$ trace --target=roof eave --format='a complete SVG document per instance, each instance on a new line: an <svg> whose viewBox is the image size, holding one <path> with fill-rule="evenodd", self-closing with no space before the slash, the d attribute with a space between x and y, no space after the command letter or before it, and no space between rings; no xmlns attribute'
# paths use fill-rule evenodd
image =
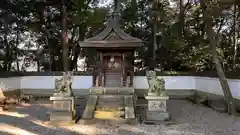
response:
<svg viewBox="0 0 240 135"><path fill-rule="evenodd" d="M101 47L106 48L112 47L119 48L129 48L142 47L143 45L143 43L141 42L115 42L117 41L113 42L105 42L103 41L99 42L95 41L97 42L81 42L80 45L82 47L90 47L93 48L91 47L99 48L99 47L103 48Z"/></svg>

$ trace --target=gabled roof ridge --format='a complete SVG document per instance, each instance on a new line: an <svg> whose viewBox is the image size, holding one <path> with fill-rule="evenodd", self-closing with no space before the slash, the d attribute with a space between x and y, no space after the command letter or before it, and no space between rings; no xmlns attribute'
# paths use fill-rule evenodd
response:
<svg viewBox="0 0 240 135"><path fill-rule="evenodd" d="M105 44L116 43L121 47L121 44L125 44L128 42L130 43L134 43L136 44L132 44L131 47L134 46L141 46L143 43L144 42L140 39L133 37L125 32L121 29L119 24L120 18L120 14L119 16L120 10L120 3L121 2L117 1L115 10L113 13L113 15L108 18L106 28L101 32L93 37L89 38L84 40L84 42L81 42L83 47L87 47L89 46L93 47L93 44L97 44L95 43L99 42L99 44ZM117 39L107 40L109 35L113 32L115 32L118 36L119 38ZM125 45L122 45L123 46Z"/></svg>

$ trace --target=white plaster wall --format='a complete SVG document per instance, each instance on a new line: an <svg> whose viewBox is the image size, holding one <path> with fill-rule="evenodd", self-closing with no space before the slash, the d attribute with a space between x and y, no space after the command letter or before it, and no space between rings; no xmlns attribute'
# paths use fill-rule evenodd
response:
<svg viewBox="0 0 240 135"><path fill-rule="evenodd" d="M163 76L163 77L165 81L165 89L195 89L195 82L194 77L188 76ZM134 88L137 89L148 89L149 87L149 85L146 77L144 76L135 76L134 78L133 85L134 83Z"/></svg>
<svg viewBox="0 0 240 135"><path fill-rule="evenodd" d="M91 76L74 76L73 79L72 88L75 89L88 89L93 86L93 77Z"/></svg>
<svg viewBox="0 0 240 135"><path fill-rule="evenodd" d="M19 77L13 77L11 78L0 78L0 88L6 91L11 90L20 89L21 87L21 81Z"/></svg>
<svg viewBox="0 0 240 135"><path fill-rule="evenodd" d="M217 78L199 77L194 77L195 83L195 89L201 91L205 92L214 93L220 95L222 95L223 94L220 83Z"/></svg>
<svg viewBox="0 0 240 135"><path fill-rule="evenodd" d="M205 92L221 95L223 95L223 93L219 80L216 78L203 77L181 76L162 76L165 80L165 86L166 90L190 90L194 89ZM39 90L42 89L54 89L54 84L55 78L60 78L60 76L29 76L27 77L22 77L4 78L0 78L0 88L3 88L4 90L25 89ZM76 90L79 89L87 89L93 86L92 82L92 76L75 76L74 75L73 80L72 88ZM234 97L240 99L240 79L228 79L228 82L232 93ZM148 89L149 87L148 82L146 77L142 76L135 76L133 82L134 88L137 89Z"/></svg>
<svg viewBox="0 0 240 135"><path fill-rule="evenodd" d="M232 93L235 98L240 99L240 80L238 79L239 80L233 79L229 79L228 84L229 82L230 88Z"/></svg>
<svg viewBox="0 0 240 135"><path fill-rule="evenodd" d="M218 78L203 77L183 76L163 76L163 77L165 81L165 89L168 90L197 90L210 93L219 95L223 95L223 91L221 87L221 85ZM240 99L240 80L238 79L228 79L228 83L232 93L233 97L237 99ZM134 88L139 89L148 89L149 87L147 80L147 78L143 76L135 76L134 79Z"/></svg>
<svg viewBox="0 0 240 135"><path fill-rule="evenodd" d="M191 76L163 76L163 77L165 81L165 89L169 89L170 90L174 89L179 90L179 89L182 90L182 89L189 90L195 89L195 82L193 77Z"/></svg>
<svg viewBox="0 0 240 135"><path fill-rule="evenodd" d="M194 77L195 83L195 89L201 91L215 94L219 95L223 95L223 90L222 90L220 82L218 78L202 77ZM240 80L238 79L228 79L228 83L231 90L232 94L234 98L240 99Z"/></svg>
<svg viewBox="0 0 240 135"><path fill-rule="evenodd" d="M21 80L21 88L24 89L54 89L55 87L55 79L59 79L62 77L60 76L30 76L28 77L22 77ZM90 88L93 84L92 83L92 76L75 76L73 77L72 88L75 89L86 89Z"/></svg>
<svg viewBox="0 0 240 135"><path fill-rule="evenodd" d="M21 77L21 89L37 89L35 90L44 89L54 89L54 78L56 77L52 76L27 76L25 77Z"/></svg>
<svg viewBox="0 0 240 135"><path fill-rule="evenodd" d="M133 87L136 89L148 89L149 87L148 81L146 77L147 76L134 76L133 81Z"/></svg>

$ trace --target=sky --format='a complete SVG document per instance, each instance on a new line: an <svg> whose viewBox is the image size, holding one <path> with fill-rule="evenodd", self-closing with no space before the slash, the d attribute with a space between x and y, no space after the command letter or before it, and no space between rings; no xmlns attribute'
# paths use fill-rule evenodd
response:
<svg viewBox="0 0 240 135"><path fill-rule="evenodd" d="M99 6L102 7L106 6L112 3L114 1L112 0L100 0L99 2Z"/></svg>

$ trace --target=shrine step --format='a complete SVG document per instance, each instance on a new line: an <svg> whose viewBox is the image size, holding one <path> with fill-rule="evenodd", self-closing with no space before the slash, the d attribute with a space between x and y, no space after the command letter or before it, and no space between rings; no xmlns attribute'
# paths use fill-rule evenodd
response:
<svg viewBox="0 0 240 135"><path fill-rule="evenodd" d="M134 102L134 96L132 95L90 95L83 115L80 121L78 121L82 124L92 124L101 122L114 123L120 124L123 123L135 124L137 121L135 117Z"/></svg>
<svg viewBox="0 0 240 135"><path fill-rule="evenodd" d="M130 95L134 94L134 88L132 87L93 87L91 88L90 89L90 94L109 94L116 95L114 94L123 95Z"/></svg>
<svg viewBox="0 0 240 135"><path fill-rule="evenodd" d="M93 119L89 120L91 119L85 120L87 119L82 119L77 123L84 125L89 125L98 123L99 124L107 124L111 125L120 124L130 124L135 125L133 124L138 124L138 123L137 119L116 119L118 120L114 119L116 120L102 119Z"/></svg>

